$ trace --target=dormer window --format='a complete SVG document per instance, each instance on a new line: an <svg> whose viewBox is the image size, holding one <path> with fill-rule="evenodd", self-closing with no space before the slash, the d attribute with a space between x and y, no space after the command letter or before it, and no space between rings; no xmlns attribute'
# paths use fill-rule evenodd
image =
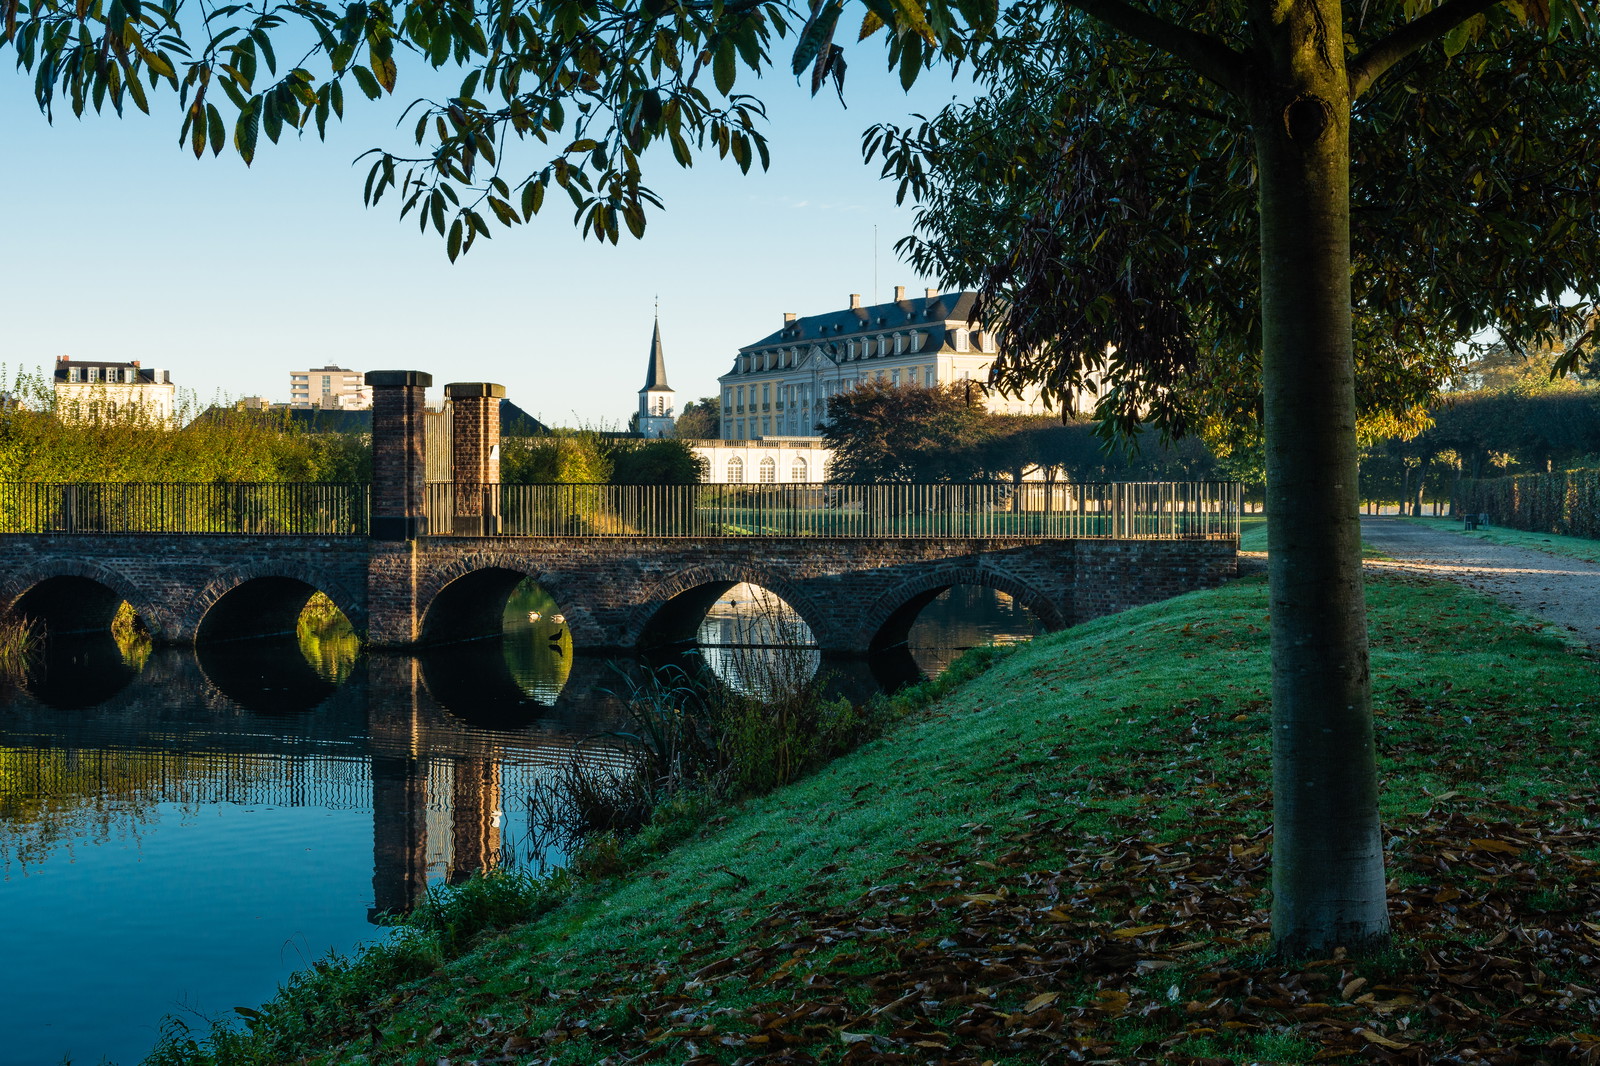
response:
<svg viewBox="0 0 1600 1066"><path fill-rule="evenodd" d="M953 331L952 341L954 349L959 352L965 352L970 350L968 330L963 329L958 329Z"/></svg>

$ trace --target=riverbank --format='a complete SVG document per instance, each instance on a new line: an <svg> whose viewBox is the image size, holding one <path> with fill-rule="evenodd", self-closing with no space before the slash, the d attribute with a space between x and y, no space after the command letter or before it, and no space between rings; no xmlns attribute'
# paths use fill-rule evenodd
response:
<svg viewBox="0 0 1600 1066"><path fill-rule="evenodd" d="M1125 1062L1301 1062L1348 1055L1355 1061L1575 1061L1595 1048L1597 994L1585 986L1596 934L1583 923L1600 905L1600 829L1595 828L1596 669L1555 640L1471 591L1400 575L1371 577L1372 660L1396 942L1382 958L1282 968L1265 957L1269 877L1266 586L1262 577L1097 621L998 655L881 738L800 783L699 824L682 818L680 846L639 868L592 854L592 879L517 896L479 885L476 907L434 920L437 936L303 973L277 1001L245 1014L254 1032L222 1041L211 1061L601 1063L845 1062L1032 1063L1077 1057ZM545 913L497 933L466 935L530 906ZM175 1041L159 1061L205 1061Z"/></svg>

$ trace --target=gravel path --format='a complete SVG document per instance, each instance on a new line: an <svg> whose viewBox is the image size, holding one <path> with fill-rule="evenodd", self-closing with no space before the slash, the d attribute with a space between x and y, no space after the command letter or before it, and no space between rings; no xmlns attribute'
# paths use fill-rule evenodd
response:
<svg viewBox="0 0 1600 1066"><path fill-rule="evenodd" d="M1600 653L1600 565L1528 549L1493 544L1418 525L1397 518L1365 517L1361 519L1362 538L1373 548L1394 558L1390 560L1366 560L1367 567L1411 572L1454 581L1485 592L1512 607L1569 630L1595 652Z"/></svg>

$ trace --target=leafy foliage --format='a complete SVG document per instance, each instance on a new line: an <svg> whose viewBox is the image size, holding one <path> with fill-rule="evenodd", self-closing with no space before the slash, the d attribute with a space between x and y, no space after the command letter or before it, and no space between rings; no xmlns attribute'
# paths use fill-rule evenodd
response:
<svg viewBox="0 0 1600 1066"><path fill-rule="evenodd" d="M917 205L917 233L897 245L916 267L954 286L979 288L1004 341L995 381L1013 392L1036 383L1064 406L1084 387L1098 392L1096 414L1126 433L1146 421L1171 434L1200 429L1246 433L1260 417L1259 223L1253 138L1231 95L1198 74L1162 64L1161 50L1105 30L1077 11L1037 1L1007 8L996 36L975 46L969 58L985 94L912 127L881 126L867 132L863 148ZM1502 47L1477 46L1457 63L1419 54L1359 103L1352 130L1353 234L1359 404L1370 434L1420 429L1419 408L1457 368L1456 345L1493 326L1513 348L1536 345L1553 332L1569 335L1568 361L1587 350L1587 309L1571 298L1600 296L1600 236L1581 219L1600 197L1594 181L1600 147L1576 144L1568 131L1600 119L1595 88L1599 60L1588 42L1552 43L1503 27ZM1234 26L1217 26L1226 40L1237 36Z"/></svg>
<svg viewBox="0 0 1600 1066"><path fill-rule="evenodd" d="M675 421L675 432L678 438L692 440L719 439L721 430L721 405L717 396L708 396L696 401L687 402Z"/></svg>
<svg viewBox="0 0 1600 1066"><path fill-rule="evenodd" d="M976 448L990 437L989 420L979 392L975 397L959 382L941 386L903 385L867 380L830 398L828 417L820 432L834 451L829 477L842 483L895 482L916 483L980 481L984 469Z"/></svg>
<svg viewBox="0 0 1600 1066"><path fill-rule="evenodd" d="M506 484L693 484L701 479L703 462L686 442L673 439L644 440L614 435L593 428L561 429L539 437L507 438L502 442L501 479Z"/></svg>
<svg viewBox="0 0 1600 1066"><path fill-rule="evenodd" d="M842 1L813 2L810 19L796 28L793 9L778 0L611 0L582 4L508 0L504 3L273 0L257 5L226 3L186 12L180 0L4 0L0 47L14 48L19 66L34 72L34 96L48 117L62 99L76 116L109 105L120 115L127 103L150 113L158 91L174 91L183 118L178 139L199 157L231 149L250 164L265 133L268 142L312 131L323 138L328 122L344 118L347 89L372 102L396 92L407 59L422 73L450 69L464 76L437 97L417 97L406 110L415 153L374 149L363 196L373 206L393 190L405 215L442 237L451 260L497 229L527 223L549 204L567 202L584 234L615 244L624 230L638 237L661 200L644 182L640 159L652 148L664 148L678 166L690 167L698 154L712 152L745 170L769 160L760 101L734 90L740 72L770 68L772 42L798 29L797 58L821 53L816 83L829 74L841 89L846 63L829 38ZM933 59L937 48L960 49L960 29L989 19L993 2L965 0L924 13L917 5L873 0L871 18L898 26L889 49L908 79Z"/></svg>

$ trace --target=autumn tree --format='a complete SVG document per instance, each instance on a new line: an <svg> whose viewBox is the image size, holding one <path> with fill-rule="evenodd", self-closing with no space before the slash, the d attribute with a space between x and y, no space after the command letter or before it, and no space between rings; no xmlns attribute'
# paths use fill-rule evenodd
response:
<svg viewBox="0 0 1600 1066"><path fill-rule="evenodd" d="M829 478L841 482L951 483L980 480L984 462L979 450L993 429L981 396L971 397L957 383L943 386L905 385L869 380L831 396L821 434L833 450Z"/></svg>
<svg viewBox="0 0 1600 1066"><path fill-rule="evenodd" d="M1288 955L1371 948L1388 937L1356 509L1357 351L1441 329L1460 337L1492 325L1514 346L1574 324L1563 296L1597 297L1595 51L1586 0L1192 0L1023 0L999 12L993 0L865 0L859 36L879 35L906 84L941 56L976 65L1025 48L1039 63L994 62L1010 150L985 161L1042 177L1043 196L1015 203L1016 222L988 245L998 273L986 290L1012 341L1002 381L1038 383L1059 399L1090 378L1103 388L1100 416L1127 424L1148 410L1164 430L1185 430L1190 416L1174 395L1207 388L1226 398L1220 409L1260 417L1267 470L1272 589L1275 943ZM366 180L369 203L394 192L402 212L442 235L452 258L498 226L520 225L554 202L599 240L642 231L658 199L642 181L642 156L662 147L682 166L711 151L745 169L766 157L759 101L735 91L741 72L769 69L777 36L795 33L788 69L842 85L845 0L812 0L803 16L773 0L598 0L592 3L293 2L214 6L201 15L134 0L6 0L0 39L32 71L41 107L150 107L153 86L176 90L185 142L198 154L232 145L248 161L260 139L324 126L344 111L347 85L373 99L395 90L400 60L466 69L456 94L417 102L413 153L377 152ZM1384 252L1351 242L1352 221L1388 241ZM1389 359L1376 380L1411 374L1405 359ZM904 180L935 163L911 148ZM519 167L508 161L533 144L546 154ZM1192 180L1163 180L1186 160Z"/></svg>

